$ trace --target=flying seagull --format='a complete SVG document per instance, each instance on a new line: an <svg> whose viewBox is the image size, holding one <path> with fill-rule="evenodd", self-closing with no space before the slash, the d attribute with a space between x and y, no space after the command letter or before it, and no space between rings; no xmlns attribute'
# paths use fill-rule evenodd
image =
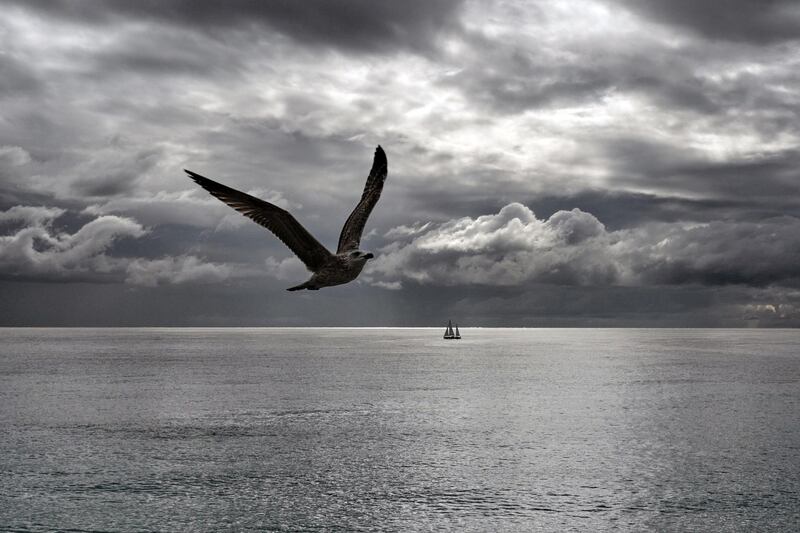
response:
<svg viewBox="0 0 800 533"><path fill-rule="evenodd" d="M386 155L379 145L375 151L373 164L360 200L344 224L340 235L336 254L332 254L287 211L273 204L221 184L191 171L183 169L193 180L215 197L252 220L268 229L290 248L313 274L310 279L302 284L286 289L292 291L305 289L312 290L348 283L358 276L368 260L375 256L371 253L361 251L359 247L362 234L367 220L380 197L388 171Z"/></svg>

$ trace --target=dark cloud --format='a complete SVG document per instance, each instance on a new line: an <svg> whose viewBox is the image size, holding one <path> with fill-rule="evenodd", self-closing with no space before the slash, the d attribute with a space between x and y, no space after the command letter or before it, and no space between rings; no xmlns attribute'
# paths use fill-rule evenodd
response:
<svg viewBox="0 0 800 533"><path fill-rule="evenodd" d="M758 220L782 215L790 208L786 205L754 206L750 199L728 200L707 200L650 194L608 190L589 190L572 195L560 196L530 196L522 202L530 207L540 217L547 218L557 211L577 208L595 215L610 230L624 229L638 226L651 222L708 222L713 220L742 218L748 220Z"/></svg>
<svg viewBox="0 0 800 533"><path fill-rule="evenodd" d="M800 10L794 0L717 0L708 2L689 0L615 0L630 9L656 21L685 28L707 38L734 41L741 41L761 44L800 38Z"/></svg>
<svg viewBox="0 0 800 533"><path fill-rule="evenodd" d="M108 197L130 192L137 188L137 181L146 173L151 170L162 155L161 151L157 149L145 149L130 155L126 153L121 157L111 158L101 161L94 165L83 168L80 177L73 182L72 189L79 194L91 197Z"/></svg>
<svg viewBox="0 0 800 533"><path fill-rule="evenodd" d="M187 77L203 78L224 76L238 78L244 68L241 55L231 43L223 43L194 32L181 29L177 30L153 32L149 26L141 29L125 31L119 39L99 49L86 60L87 77L122 75L134 75L173 78Z"/></svg>
<svg viewBox="0 0 800 533"><path fill-rule="evenodd" d="M453 315L481 324L496 326L539 327L618 327L714 327L725 326L740 327L746 324L744 310L734 305L743 298L741 294L731 297L714 288L700 287L624 287L558 286L538 284L520 290L498 289L471 294L456 301L448 311Z"/></svg>
<svg viewBox="0 0 800 533"><path fill-rule="evenodd" d="M476 288L466 293L463 287L438 288L432 298L431 287L409 283L400 291L389 291L361 285L334 289L306 298L291 297L279 282L208 284L200 291L193 285L164 285L157 287L134 287L120 292L114 284L10 282L0 279L0 299L15 302L15 306L0 306L0 323L20 326L42 324L65 326L97 325L106 326L380 326L421 326L442 325L442 317L457 317L462 326L583 327L623 326L632 327L800 327L800 293L765 289L682 286L662 287L571 287L544 285L522 288ZM343 306L365 310L363 315L331 312ZM91 302L95 305L74 305L75 301Z"/></svg>
<svg viewBox="0 0 800 533"><path fill-rule="evenodd" d="M469 55L457 72L442 79L444 85L457 88L465 94L469 99L500 112L512 113L532 108L568 106L577 102L598 100L620 81L600 65L594 66L542 51L522 51L515 47L489 41L482 37L471 36L469 46L474 53Z"/></svg>
<svg viewBox="0 0 800 533"><path fill-rule="evenodd" d="M132 190L135 185L135 181L139 176L132 171L125 170L109 174L106 174L99 178L82 178L74 183L74 191L85 194L88 196L112 196Z"/></svg>
<svg viewBox="0 0 800 533"><path fill-rule="evenodd" d="M800 151L793 148L777 151L761 151L736 157L729 157L724 160L714 160L699 150L630 137L611 138L603 141L603 152L609 166L614 169L614 180L620 184L644 186L666 192L678 191L702 198L739 201L745 199L751 203L759 201L767 203L790 204L796 209L797 205L794 201L800 192Z"/></svg>
<svg viewBox="0 0 800 533"><path fill-rule="evenodd" d="M317 0L298 2L290 0L264 1L257 0L209 1L180 0L165 2L152 1L132 2L121 0L104 1L46 0L21 3L25 8L35 8L51 16L98 24L107 24L132 18L194 28L215 34L227 28L244 29L251 28L272 29L304 44L328 46L369 53L382 52L403 48L418 50L428 47L442 28L457 25L461 0L389 2L374 2L370 0L352 0L332 2Z"/></svg>
<svg viewBox="0 0 800 533"><path fill-rule="evenodd" d="M6 1L0 11L0 213L0 293L13 307L0 306L0 323L286 325L427 325L451 314L485 325L773 325L797 323L800 306L793 266L797 261L800 79L790 5L783 3L714 3L596 2L411 2L154 2ZM341 225L359 197L376 143L389 153L389 180L362 243L380 257L358 282L311 295L289 295L284 288L308 275L279 240L196 188L181 171L186 167L287 208L326 245L334 247ZM65 312L79 296L87 309ZM339 311L344 305L359 311L345 317ZM117 310L108 316L91 308Z"/></svg>
<svg viewBox="0 0 800 533"><path fill-rule="evenodd" d="M21 96L30 96L41 90L42 84L33 71L22 62L7 54L0 53L0 98L6 99L10 97Z"/></svg>
<svg viewBox="0 0 800 533"><path fill-rule="evenodd" d="M444 314L466 318L466 324L476 323L488 326L549 327L797 327L800 323L800 292L783 290L737 287L727 288L695 286L605 287L592 287L536 285L522 290L500 289L478 291L449 302Z"/></svg>
<svg viewBox="0 0 800 533"><path fill-rule="evenodd" d="M757 222L728 222L716 221L701 225L675 226L656 225L625 233L622 239L631 239L623 245L626 249L622 261L631 261L632 270L639 272L643 283L725 285L734 284L760 287L774 284L796 286L800 280L800 273L796 266L800 260L800 240L797 236L800 229L800 219L793 217L781 217Z"/></svg>

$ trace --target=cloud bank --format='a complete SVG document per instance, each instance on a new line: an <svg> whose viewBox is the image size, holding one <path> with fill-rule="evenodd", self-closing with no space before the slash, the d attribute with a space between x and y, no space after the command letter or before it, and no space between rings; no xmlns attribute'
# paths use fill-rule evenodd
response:
<svg viewBox="0 0 800 533"><path fill-rule="evenodd" d="M760 323L785 324L796 318L797 219L800 215L800 19L796 1L607 0L377 2L365 0L278 2L0 0L0 243L0 292L17 296L0 323L62 323L70 320L21 303L73 302L79 279L85 302L105 302L147 292L150 298L128 306L127 324L184 317L188 324L331 324L348 304L354 325L425 324L453 312L474 323L520 325L533 315L549 324L626 324L647 314L651 324L744 324L749 316ZM387 149L390 171L384 195L370 219L363 247L382 254L360 282L289 300L282 292L288 282L302 281L308 273L274 237L199 190L181 172L184 167L286 207L326 246L334 248L342 224L358 199L376 143ZM80 323L113 320L99 313Z"/></svg>
<svg viewBox="0 0 800 533"><path fill-rule="evenodd" d="M632 229L610 231L593 215L577 209L556 212L546 219L539 219L527 206L511 202L496 214L456 219L415 231L399 226L387 234L400 240L385 248L369 272L382 284L410 280L423 284L454 285L524 286L539 283L562 285L604 286L680 285L684 284L765 286L775 284L796 287L800 279L800 218L778 217L755 222L653 223Z"/></svg>
<svg viewBox="0 0 800 533"><path fill-rule="evenodd" d="M229 265L208 263L192 255L154 259L115 256L111 252L116 242L125 239L139 239L148 231L133 219L111 215L100 216L84 224L72 233L54 228L54 221L66 213L64 209L39 206L15 206L5 211L0 211L0 228L6 228L8 233L0 236L0 276L5 278L57 282L125 282L133 285L150 286L198 282L203 283L224 281L233 275L234 271Z"/></svg>

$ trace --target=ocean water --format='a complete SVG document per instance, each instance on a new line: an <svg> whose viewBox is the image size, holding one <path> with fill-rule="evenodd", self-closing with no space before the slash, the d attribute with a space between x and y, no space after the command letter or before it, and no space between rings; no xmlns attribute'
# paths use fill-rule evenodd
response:
<svg viewBox="0 0 800 533"><path fill-rule="evenodd" d="M210 531L239 530L312 531L800 531L800 330L462 329L462 341L442 341L442 329L0 329L0 528L5 531Z"/></svg>

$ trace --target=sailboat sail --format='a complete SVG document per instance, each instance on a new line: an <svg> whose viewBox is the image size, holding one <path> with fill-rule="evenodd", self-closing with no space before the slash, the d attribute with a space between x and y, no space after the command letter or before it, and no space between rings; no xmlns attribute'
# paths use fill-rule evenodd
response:
<svg viewBox="0 0 800 533"><path fill-rule="evenodd" d="M448 320L448 324L443 337L445 339L461 339L460 332L458 331L458 327L456 324L455 332L452 325L452 321Z"/></svg>

